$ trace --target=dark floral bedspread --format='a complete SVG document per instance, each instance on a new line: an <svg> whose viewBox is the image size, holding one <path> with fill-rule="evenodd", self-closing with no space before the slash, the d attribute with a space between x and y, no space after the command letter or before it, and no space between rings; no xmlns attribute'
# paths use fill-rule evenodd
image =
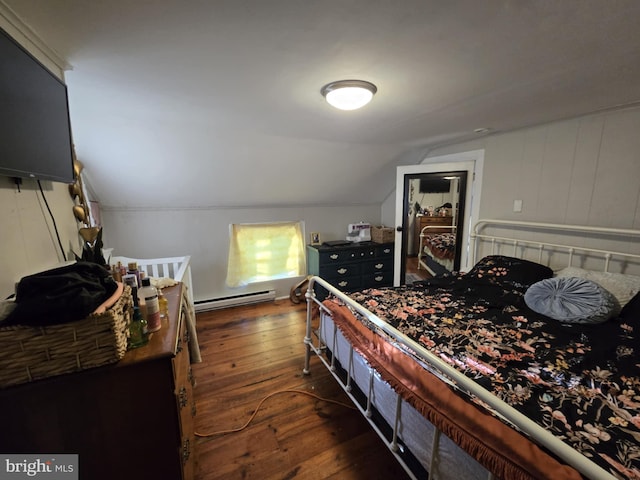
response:
<svg viewBox="0 0 640 480"><path fill-rule="evenodd" d="M425 237L425 244L434 255L436 258L445 259L452 259L455 257L456 243L456 236L452 233L443 233L430 235Z"/></svg>
<svg viewBox="0 0 640 480"><path fill-rule="evenodd" d="M617 318L598 325L566 325L535 313L527 308L523 298L525 287L516 283L499 281L500 273L493 271L491 281L457 274L410 286L382 289L372 289L350 294L352 298L512 406L619 478L640 478L640 370L638 352L638 318Z"/></svg>

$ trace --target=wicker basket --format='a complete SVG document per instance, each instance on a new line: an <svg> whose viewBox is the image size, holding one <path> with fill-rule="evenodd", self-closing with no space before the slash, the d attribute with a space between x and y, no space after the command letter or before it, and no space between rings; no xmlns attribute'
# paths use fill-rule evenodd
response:
<svg viewBox="0 0 640 480"><path fill-rule="evenodd" d="M132 314L132 297L130 287L125 286L123 293L113 306L100 314L93 314L85 319L74 322L43 327L19 326L8 326L0 329L0 388L24 383L116 362L122 358L127 351L128 329Z"/></svg>
<svg viewBox="0 0 640 480"><path fill-rule="evenodd" d="M371 233L372 241L378 243L390 243L394 241L394 237L395 233L393 228L381 226L372 226Z"/></svg>

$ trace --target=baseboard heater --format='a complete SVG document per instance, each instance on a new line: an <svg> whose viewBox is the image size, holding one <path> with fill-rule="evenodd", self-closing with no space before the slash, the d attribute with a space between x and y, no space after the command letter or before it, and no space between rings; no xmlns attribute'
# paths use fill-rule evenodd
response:
<svg viewBox="0 0 640 480"><path fill-rule="evenodd" d="M194 308L196 312L225 308L275 300L275 290L267 290L263 291L249 293L204 300L199 300L194 302Z"/></svg>

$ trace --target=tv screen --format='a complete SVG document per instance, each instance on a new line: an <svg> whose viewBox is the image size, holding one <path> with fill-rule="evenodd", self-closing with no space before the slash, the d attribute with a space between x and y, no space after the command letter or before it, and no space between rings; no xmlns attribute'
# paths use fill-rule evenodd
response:
<svg viewBox="0 0 640 480"><path fill-rule="evenodd" d="M0 29L0 175L15 177L43 179L68 183L74 181L72 145L66 85L43 65L9 36L4 30Z"/></svg>
<svg viewBox="0 0 640 480"><path fill-rule="evenodd" d="M428 176L421 178L419 188L420 193L446 193L450 191L450 180L443 177L439 177L435 175L428 175Z"/></svg>

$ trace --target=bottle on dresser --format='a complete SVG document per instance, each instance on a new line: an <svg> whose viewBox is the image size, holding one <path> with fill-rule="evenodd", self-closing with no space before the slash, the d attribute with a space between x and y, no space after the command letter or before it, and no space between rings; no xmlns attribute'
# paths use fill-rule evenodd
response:
<svg viewBox="0 0 640 480"><path fill-rule="evenodd" d="M137 290L135 287L132 292L134 305L133 310L133 317L129 327L128 349L131 350L146 345L148 342L148 336L146 331L147 327L146 321L142 315L140 310Z"/></svg>
<svg viewBox="0 0 640 480"><path fill-rule="evenodd" d="M161 288L157 288L158 294L158 298L160 311L160 315L161 321L165 321L169 318L168 307L168 301L166 297L164 295Z"/></svg>
<svg viewBox="0 0 640 480"><path fill-rule="evenodd" d="M147 328L148 332L155 332L161 328L160 307L158 297L158 293L155 287L151 285L150 278L142 278L142 288L139 290L138 295L144 301L146 308L146 314Z"/></svg>
<svg viewBox="0 0 640 480"><path fill-rule="evenodd" d="M135 275L137 282L138 287L141 287L142 285L141 283L140 272L138 268L137 262L129 262L128 265L126 273L130 275Z"/></svg>

